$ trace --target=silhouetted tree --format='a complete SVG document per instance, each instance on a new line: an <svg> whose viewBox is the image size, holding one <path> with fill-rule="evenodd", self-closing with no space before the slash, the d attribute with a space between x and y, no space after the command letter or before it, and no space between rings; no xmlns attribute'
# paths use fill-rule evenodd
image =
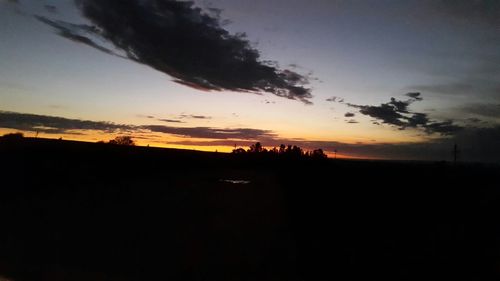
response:
<svg viewBox="0 0 500 281"><path fill-rule="evenodd" d="M327 155L323 151L322 149L318 149L311 151L305 151L297 145L287 145L281 144L278 150L275 146L273 149L268 150L262 147L261 142L256 142L258 143L253 144L246 150L242 148L236 148L232 150L233 154L251 154L272 155L294 159L308 158L317 159L326 159Z"/></svg>
<svg viewBox="0 0 500 281"><path fill-rule="evenodd" d="M294 156L293 157L299 158L300 157L303 155L303 150L299 147L295 145L294 145L291 150L290 154Z"/></svg>
<svg viewBox="0 0 500 281"><path fill-rule="evenodd" d="M251 145L248 152L253 153L259 153L263 151L262 144L261 146L260 142L258 142L256 143Z"/></svg>
<svg viewBox="0 0 500 281"><path fill-rule="evenodd" d="M279 154L284 154L285 152L286 146L283 144L281 144L279 148Z"/></svg>
<svg viewBox="0 0 500 281"><path fill-rule="evenodd" d="M109 143L112 144L120 145L133 146L135 145L135 143L132 138L133 137L127 136L119 136L114 139L115 140L110 140Z"/></svg>
<svg viewBox="0 0 500 281"><path fill-rule="evenodd" d="M327 156L322 149L315 149L317 150L313 150L311 154L311 157L315 159L326 159L327 157Z"/></svg>

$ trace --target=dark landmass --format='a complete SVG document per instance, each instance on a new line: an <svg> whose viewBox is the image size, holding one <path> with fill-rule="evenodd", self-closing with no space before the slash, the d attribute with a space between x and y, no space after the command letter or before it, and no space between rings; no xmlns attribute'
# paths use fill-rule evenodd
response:
<svg viewBox="0 0 500 281"><path fill-rule="evenodd" d="M376 161L356 161L325 159L294 159L282 157L266 157L256 154L229 154L39 139L23 139L0 142L0 276L16 281L65 280L396 280L500 280L500 236L499 209L500 169L496 165Z"/></svg>

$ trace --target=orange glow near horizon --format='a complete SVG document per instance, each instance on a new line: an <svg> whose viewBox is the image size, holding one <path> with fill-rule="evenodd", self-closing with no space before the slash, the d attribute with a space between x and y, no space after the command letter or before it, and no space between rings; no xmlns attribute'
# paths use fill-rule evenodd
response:
<svg viewBox="0 0 500 281"><path fill-rule="evenodd" d="M142 138L142 136L136 138L132 137L137 146L146 147L170 148L177 149L194 150L199 151L212 152L231 153L235 146L225 145L209 145L210 139L206 145L201 144L205 141L199 141L200 144L194 145L175 143L177 141L187 139L181 137L164 135L160 136L155 135L154 137L146 139ZM59 135L43 133L38 133L31 131L23 131L12 129L4 129L0 128L0 135L3 135L13 133L22 133L25 137L30 138L58 139L61 138L65 140L89 142L108 141L120 135L127 135L125 134L105 134L100 132L87 134L82 133L76 134L61 134ZM384 159L382 158L372 157L360 155L337 153L336 156L337 159ZM325 154L331 159L335 158L335 153L332 151L325 150ZM303 147L304 150L311 150L321 148L319 147L315 148ZM274 146L264 146L268 150L273 149ZM199 139L191 139L197 141ZM244 147L242 148L246 149L249 147ZM169 143L170 140L174 143Z"/></svg>

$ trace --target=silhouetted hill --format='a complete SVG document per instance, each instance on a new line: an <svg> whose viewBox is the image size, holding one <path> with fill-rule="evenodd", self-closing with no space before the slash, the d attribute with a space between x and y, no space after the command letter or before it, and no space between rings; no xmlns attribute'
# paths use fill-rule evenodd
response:
<svg viewBox="0 0 500 281"><path fill-rule="evenodd" d="M498 166L411 162L315 160L218 153L25 138L20 140L0 143L1 164L0 213L0 274L15 281L34 280L344 280L372 279L413 280L499 280L500 226L498 218L500 178Z"/></svg>

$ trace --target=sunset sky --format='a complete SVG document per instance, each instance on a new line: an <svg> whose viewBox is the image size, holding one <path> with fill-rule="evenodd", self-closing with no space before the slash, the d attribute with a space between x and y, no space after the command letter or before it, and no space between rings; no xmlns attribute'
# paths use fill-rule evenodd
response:
<svg viewBox="0 0 500 281"><path fill-rule="evenodd" d="M0 134L19 132L31 136L91 141L108 140L120 135L131 135L141 145L227 151L259 141L268 147L291 143L309 149L322 148L330 153L336 148L342 157L398 159L450 160L453 144L458 143L463 161L500 162L500 1L475 1L449 0L437 1L229 0L194 1L154 0L131 1L104 0L54 1L34 0L0 0Z"/></svg>

